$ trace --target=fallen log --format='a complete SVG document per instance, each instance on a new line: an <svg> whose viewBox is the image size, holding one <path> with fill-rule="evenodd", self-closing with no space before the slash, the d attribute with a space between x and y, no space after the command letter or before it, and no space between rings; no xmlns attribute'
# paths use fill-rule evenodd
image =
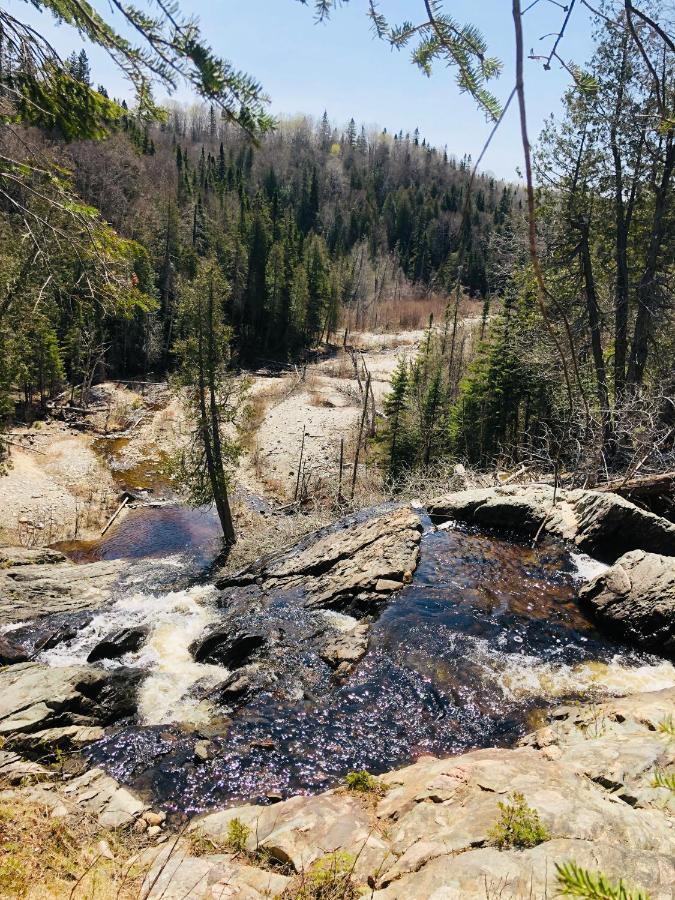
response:
<svg viewBox="0 0 675 900"><path fill-rule="evenodd" d="M129 501L129 495L125 494L124 498L107 523L101 532L101 536L104 536L119 514Z"/></svg>
<svg viewBox="0 0 675 900"><path fill-rule="evenodd" d="M595 489L599 491L612 492L622 495L632 495L638 497L647 497L675 491L675 471L656 475L647 475L624 479L617 479L597 485Z"/></svg>

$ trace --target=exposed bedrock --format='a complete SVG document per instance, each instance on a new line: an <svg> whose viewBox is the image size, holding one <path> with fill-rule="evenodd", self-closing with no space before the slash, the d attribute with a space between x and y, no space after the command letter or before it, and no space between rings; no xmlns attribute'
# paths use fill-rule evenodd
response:
<svg viewBox="0 0 675 900"><path fill-rule="evenodd" d="M124 560L101 561L82 565L76 565L67 561L63 554L44 548L29 550L18 548L0 548L0 625L36 619L42 617L99 608L110 599L112 592L127 564Z"/></svg>
<svg viewBox="0 0 675 900"><path fill-rule="evenodd" d="M459 520L478 525L518 532L532 538L541 531L574 542L581 550L611 561L628 551L637 549L667 555L675 555L675 525L664 518L643 510L616 494L591 490L555 491L550 485L531 485L488 488L450 493L432 500L427 508L434 517Z"/></svg>
<svg viewBox="0 0 675 900"><path fill-rule="evenodd" d="M269 807L247 805L210 814L196 820L190 828L215 841L214 855L191 858L187 845L180 850L182 873L197 865L205 872L206 887L190 897L211 897L212 885L222 880L218 867L229 862L216 852L219 841L227 840L229 823L236 818L250 827L249 847L300 872L331 851L351 854L356 882L370 886L374 900L430 900L434 898L484 898L494 894L504 898L556 896L556 864L574 860L578 865L648 891L653 900L669 899L675 878L675 835L672 828L673 794L664 787L654 787L654 773L674 771L673 741L663 728L675 706L675 689L612 700L597 707L561 707L551 712L549 725L525 737L518 748L479 750L444 760L426 756L406 768L379 776L385 795L360 795L341 789L310 797L298 796ZM522 793L528 805L537 811L548 833L544 841L533 848L498 850L490 834L500 816L500 805L515 791ZM247 872L230 872L232 890L263 874L252 864ZM175 896L165 884L148 892L150 897Z"/></svg>
<svg viewBox="0 0 675 900"><path fill-rule="evenodd" d="M216 586L222 589L234 586L259 583L267 590L302 588L305 606L332 609L364 615L376 608L394 591L410 581L417 565L422 528L419 517L410 508L401 508L360 523L349 520L311 536L289 551L258 563L232 576L226 576L216 580Z"/></svg>
<svg viewBox="0 0 675 900"><path fill-rule="evenodd" d="M583 587L580 592L580 600L591 612L600 625L620 639L627 640L655 653L675 659L675 557L648 553L641 550L635 550L621 556L611 568Z"/></svg>
<svg viewBox="0 0 675 900"><path fill-rule="evenodd" d="M92 726L105 725L133 714L136 708L136 691L143 674L140 670L120 669L109 671L86 666L52 667L31 662L14 665L0 671L0 735L6 737L37 732L67 726Z"/></svg>

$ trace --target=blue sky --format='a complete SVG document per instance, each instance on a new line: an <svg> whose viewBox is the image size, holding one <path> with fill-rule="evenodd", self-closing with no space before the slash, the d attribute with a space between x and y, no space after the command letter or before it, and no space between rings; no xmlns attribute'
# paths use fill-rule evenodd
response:
<svg viewBox="0 0 675 900"><path fill-rule="evenodd" d="M366 15L367 0L351 0L333 13L330 23L316 25L311 8L293 0L182 0L182 11L199 16L205 36L216 52L257 77L271 97L274 114L305 113L319 117L325 108L334 124L341 125L353 116L358 124L385 126L391 131L419 129L423 138L457 156L478 154L491 128L469 97L458 93L452 72L440 65L429 80L411 64L408 51L396 52L372 35ZM457 20L475 23L485 36L491 53L504 61L504 72L492 89L503 100L509 95L514 80L511 0L447 0L446 7ZM527 98L531 140L535 139L547 115L560 109L560 96L569 83L569 75L556 65L546 73L539 62L526 61ZM484 159L483 168L503 178L515 179L521 156L516 106L514 102ZM543 34L558 30L565 14L560 5L549 0L540 0L524 17L526 51L548 49L552 39L540 40ZM592 50L590 13L578 3L560 49L564 59L584 63ZM81 38L67 26L55 27L48 18L31 9L23 0L8 0L7 5L22 17L41 27L63 55L82 46ZM114 96L128 95L122 80L102 51L90 51L94 80L103 82ZM380 0L380 9L393 22L422 19L423 0ZM92 0L102 14L110 16L109 5L103 0ZM178 99L189 99L189 95L180 90Z"/></svg>

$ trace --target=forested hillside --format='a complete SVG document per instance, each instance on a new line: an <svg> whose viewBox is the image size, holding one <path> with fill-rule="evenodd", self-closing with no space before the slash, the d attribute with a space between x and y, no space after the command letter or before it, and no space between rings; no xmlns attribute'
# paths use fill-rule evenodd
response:
<svg viewBox="0 0 675 900"><path fill-rule="evenodd" d="M482 467L523 464L529 468L571 472L579 481L611 478L611 472L644 473L672 469L675 458L675 329L674 325L675 211L672 188L675 172L675 139L672 106L675 95L675 56L661 34L645 27L634 42L622 10L613 18L600 17L597 28L597 47L586 76L584 89L569 89L561 116L548 122L535 150L534 161L539 185L532 211L532 239L528 243L524 229L503 235L497 271L503 273L502 303L467 371L461 371L454 326L431 332L418 359L398 368L389 402L389 456L392 472L442 457L458 458Z"/></svg>
<svg viewBox="0 0 675 900"><path fill-rule="evenodd" d="M118 376L170 369L182 295L200 270L213 263L226 280L225 323L232 327L232 352L243 365L264 358L289 360L335 335L339 327L378 324L378 305L387 300L414 297L432 289L442 294L455 281L460 244L463 256L462 282L476 297L488 294L493 237L504 230L514 206L515 188L479 174L467 205L468 161L457 162L415 135L367 133L352 120L339 130L328 119L287 121L256 144L239 128L226 122L212 106L170 107L162 124L146 123L138 112L127 110L107 141L59 142L54 134L30 135L50 163L59 166L70 197L47 215L40 191L21 183L7 185L2 200L2 265L6 273L2 327L5 403L19 390L25 403L43 402L66 381L79 384L107 374ZM73 209L83 214L81 241L68 245L60 233ZM68 61L75 81L89 88L90 74L84 51ZM85 240L88 228L97 228L104 258L88 259L93 249ZM107 93L101 85L95 93L106 104ZM115 270L130 266L128 278Z"/></svg>

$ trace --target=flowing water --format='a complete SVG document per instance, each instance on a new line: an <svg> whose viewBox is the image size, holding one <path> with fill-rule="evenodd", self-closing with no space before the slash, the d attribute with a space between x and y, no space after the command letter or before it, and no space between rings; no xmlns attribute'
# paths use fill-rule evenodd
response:
<svg viewBox="0 0 675 900"><path fill-rule="evenodd" d="M283 660L276 682L236 710L223 710L208 699L209 690L228 674L220 667L195 663L188 648L205 628L218 622L230 601L209 584L154 592L147 589L147 575L81 630L75 640L43 655L52 665L79 663L110 628L140 623L151 630L144 648L113 664L140 667L149 673L141 688L137 721L123 723L87 752L92 760L170 809L188 813L237 801L268 801L291 793L320 791L336 783L347 771L362 768L378 773L409 762L424 753L449 754L475 747L512 744L552 701L662 688L675 684L675 669L667 662L618 646L598 633L576 603L579 580L598 570L598 564L553 543L532 549L529 545L459 526L435 530L426 519L419 566L411 584L396 593L373 626L368 652L346 683L339 683L320 659L315 635L328 625L349 628L354 622L341 614L304 609L297 592L275 594L264 611L269 627L282 636ZM196 740L209 737L212 758L205 762L194 758ZM183 569L184 556L160 563Z"/></svg>

